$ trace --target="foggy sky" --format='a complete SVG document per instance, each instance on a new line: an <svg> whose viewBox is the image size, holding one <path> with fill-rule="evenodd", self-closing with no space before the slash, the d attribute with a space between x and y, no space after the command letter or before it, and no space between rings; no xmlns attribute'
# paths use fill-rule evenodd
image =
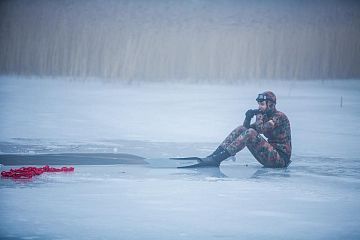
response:
<svg viewBox="0 0 360 240"><path fill-rule="evenodd" d="M56 1L35 0L29 1L14 0L0 2L0 74L32 75L39 76L92 77L105 78L122 81L144 80L149 81L205 81L220 82L245 81L261 79L347 79L360 77L360 4L356 1L236 1L203 1L199 0L179 1L142 0L134 1L76 1L72 0Z"/></svg>

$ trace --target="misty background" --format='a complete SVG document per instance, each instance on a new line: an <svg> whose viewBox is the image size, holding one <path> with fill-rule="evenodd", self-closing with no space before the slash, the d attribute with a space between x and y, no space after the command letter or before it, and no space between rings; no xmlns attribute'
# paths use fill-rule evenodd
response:
<svg viewBox="0 0 360 240"><path fill-rule="evenodd" d="M100 0L78 1L69 0L57 1L34 0L30 1L13 0L0 2L0 75L47 76L74 77L83 79L98 78L124 82L142 81L211 82L231 82L254 81L261 79L352 79L360 78L360 3L356 1L319 0L311 1L278 0L268 1L248 1L236 0L214 1L193 0L185 1L163 0L142 0L130 1Z"/></svg>
<svg viewBox="0 0 360 240"><path fill-rule="evenodd" d="M17 159L45 159L50 166L58 156L67 164L83 157L88 165L76 165L73 174L43 174L28 182L0 178L0 239L135 239L215 240L224 239L314 239L319 240L360 239L360 161L359 157L360 119L360 1L339 0L207 0L0 0L0 170L10 171ZM208 156L234 128L242 124L247 110L257 108L256 95L266 90L272 90L277 96L277 109L285 113L291 123L292 163L287 169L264 169L247 149L238 153L235 161L224 161L219 168L182 170L169 157ZM103 165L128 154L145 158L144 164L130 164Z"/></svg>

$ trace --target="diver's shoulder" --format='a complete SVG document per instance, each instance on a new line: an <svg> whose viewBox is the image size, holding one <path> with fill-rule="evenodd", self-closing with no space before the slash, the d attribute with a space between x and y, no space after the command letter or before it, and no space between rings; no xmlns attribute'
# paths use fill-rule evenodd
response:
<svg viewBox="0 0 360 240"><path fill-rule="evenodd" d="M279 117L280 118L287 119L288 121L288 118L286 114L282 112L277 110L275 114L275 116Z"/></svg>

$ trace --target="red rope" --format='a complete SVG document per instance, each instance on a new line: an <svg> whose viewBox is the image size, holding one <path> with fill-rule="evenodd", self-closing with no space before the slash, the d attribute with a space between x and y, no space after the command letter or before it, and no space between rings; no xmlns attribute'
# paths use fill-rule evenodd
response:
<svg viewBox="0 0 360 240"><path fill-rule="evenodd" d="M45 172L73 172L74 168L73 167L69 167L55 168L53 167L45 166L40 168L34 167L23 167L16 169L10 169L10 171L2 171L0 176L4 177L18 179L29 179L33 177L34 176L39 175Z"/></svg>

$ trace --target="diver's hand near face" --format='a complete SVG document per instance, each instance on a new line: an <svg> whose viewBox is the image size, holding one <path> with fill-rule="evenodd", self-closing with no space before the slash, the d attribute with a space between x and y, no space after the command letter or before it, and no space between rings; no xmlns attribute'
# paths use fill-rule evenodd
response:
<svg viewBox="0 0 360 240"><path fill-rule="evenodd" d="M245 113L245 117L246 116L244 121L243 126L247 128L250 128L251 119L256 115L259 114L259 110L257 109L250 109Z"/></svg>
<svg viewBox="0 0 360 240"><path fill-rule="evenodd" d="M245 114L245 115L247 119L251 119L260 112L258 109L249 109Z"/></svg>

